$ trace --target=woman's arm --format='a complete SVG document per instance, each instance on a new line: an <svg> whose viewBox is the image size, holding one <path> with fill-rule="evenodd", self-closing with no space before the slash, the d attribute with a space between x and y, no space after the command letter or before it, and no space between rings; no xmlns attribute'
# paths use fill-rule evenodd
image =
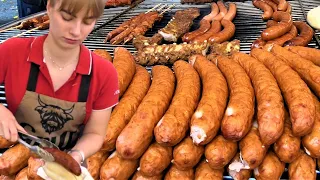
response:
<svg viewBox="0 0 320 180"><path fill-rule="evenodd" d="M84 154L85 159L89 157L98 151L102 146L104 138L105 138L107 125L111 114L112 108L109 108L109 109L97 111L93 111L88 122L85 126L85 128L82 136L78 141L76 145L71 149L74 150L78 150L83 152ZM69 154L77 161L80 163L82 159L81 155L78 152L74 151L73 152Z"/></svg>

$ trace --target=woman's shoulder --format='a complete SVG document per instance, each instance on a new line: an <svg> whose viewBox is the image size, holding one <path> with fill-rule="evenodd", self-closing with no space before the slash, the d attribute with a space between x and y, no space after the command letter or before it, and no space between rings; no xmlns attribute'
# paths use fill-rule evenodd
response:
<svg viewBox="0 0 320 180"><path fill-rule="evenodd" d="M32 43L35 38L36 37L12 37L14 38L10 38L1 43L0 44L2 47L11 48L18 48L20 50L25 47L30 47L29 45Z"/></svg>

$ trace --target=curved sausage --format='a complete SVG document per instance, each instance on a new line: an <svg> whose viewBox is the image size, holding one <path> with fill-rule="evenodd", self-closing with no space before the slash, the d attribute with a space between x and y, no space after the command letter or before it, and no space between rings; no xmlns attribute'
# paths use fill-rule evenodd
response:
<svg viewBox="0 0 320 180"><path fill-rule="evenodd" d="M275 26L273 26L266 29L262 32L261 36L263 40L268 41L274 39L283 35L289 31L291 31L290 30L292 26L292 18L290 14L286 12L278 11L273 13L273 20L280 22Z"/></svg>
<svg viewBox="0 0 320 180"><path fill-rule="evenodd" d="M255 169L254 170L254 175L257 180L278 179L280 179L283 174L283 173L285 170L285 163L281 162L277 155L271 151L269 151L266 155L262 163Z"/></svg>
<svg viewBox="0 0 320 180"><path fill-rule="evenodd" d="M164 146L161 146L161 145L157 143L152 143L154 144L150 145L146 152L143 155L140 160L140 166L139 171L142 175L147 176L156 176L161 175L162 172L169 166L171 161L173 157L173 148L169 146L168 147Z"/></svg>
<svg viewBox="0 0 320 180"><path fill-rule="evenodd" d="M204 160L202 160L196 168L195 176L195 180L214 180L223 179L223 177L224 169L214 169L210 168L209 164Z"/></svg>
<svg viewBox="0 0 320 180"><path fill-rule="evenodd" d="M257 0L253 0L252 2L255 7L260 9L265 12L262 14L262 18L263 20L267 20L271 18L273 13L273 10L271 6L265 2L263 1Z"/></svg>
<svg viewBox="0 0 320 180"><path fill-rule="evenodd" d="M285 0L277 0L279 1L278 8L279 11L286 11L288 7L288 2Z"/></svg>
<svg viewBox="0 0 320 180"><path fill-rule="evenodd" d="M142 101L137 110L126 127L123 130L117 139L116 143L116 147L117 151L122 158L129 159L138 159L145 152L152 140L153 136L153 132L154 128L165 112L169 106L174 92L175 86L175 77L171 69L165 66L161 65L157 65L152 68L152 77L153 77L151 86L147 94Z"/></svg>
<svg viewBox="0 0 320 180"><path fill-rule="evenodd" d="M307 46L310 41L312 40L314 32L312 28L307 24L305 22L299 21L295 21L297 22L293 22L294 26L299 30L299 35L296 37L288 41L283 45L285 46Z"/></svg>
<svg viewBox="0 0 320 180"><path fill-rule="evenodd" d="M204 20L208 20L210 22L212 21L214 17L218 15L219 11L219 9L218 5L214 2L212 3L211 4L211 13L203 17Z"/></svg>
<svg viewBox="0 0 320 180"><path fill-rule="evenodd" d="M286 12L290 13L291 15L292 11L292 7L288 1L287 4L288 2L288 6Z"/></svg>
<svg viewBox="0 0 320 180"><path fill-rule="evenodd" d="M302 151L301 150L299 157L293 162L289 164L288 170L289 178L293 180L299 180L303 179L308 180L313 180L317 179L316 166L316 160L306 154Z"/></svg>
<svg viewBox="0 0 320 180"><path fill-rule="evenodd" d="M209 20L202 19L200 22L200 26L197 30L187 33L182 37L182 41L185 42L189 42L195 38L205 33L211 28L211 24Z"/></svg>
<svg viewBox="0 0 320 180"><path fill-rule="evenodd" d="M182 60L180 60L174 63L173 68L177 81L177 85L175 91L171 104L165 114L158 123L154 130L154 135L157 142L162 145L169 146L174 146L180 142L186 135L187 130L189 129L190 119L192 115L198 104L200 96L200 78L196 70L189 64Z"/></svg>
<svg viewBox="0 0 320 180"><path fill-rule="evenodd" d="M0 149L3 149L8 148L13 145L17 143L15 142L11 142L4 138L5 137L0 136Z"/></svg>
<svg viewBox="0 0 320 180"><path fill-rule="evenodd" d="M29 180L27 175L28 167L26 167L22 169L16 176L14 180Z"/></svg>
<svg viewBox="0 0 320 180"><path fill-rule="evenodd" d="M28 160L30 156L30 150L23 145L22 144L18 144L6 150L0 157L0 174L3 175L10 176L15 174L25 167L27 166Z"/></svg>
<svg viewBox="0 0 320 180"><path fill-rule="evenodd" d="M232 21L236 15L237 8L235 3L229 3L229 9L227 13L223 18L223 19L227 20Z"/></svg>
<svg viewBox="0 0 320 180"><path fill-rule="evenodd" d="M235 32L236 29L234 24L231 21L224 19L221 22L221 23L224 28L223 30L217 33L216 33L209 38L209 42L212 43L221 43L229 40L234 36Z"/></svg>
<svg viewBox="0 0 320 180"><path fill-rule="evenodd" d="M278 6L278 5L271 0L260 0L266 3L271 7L272 7L274 13L275 11L276 13Z"/></svg>
<svg viewBox="0 0 320 180"><path fill-rule="evenodd" d="M214 17L213 20L218 21L222 20L225 15L226 15L228 11L223 2L221 0L217 2L217 4L219 8L220 11L219 14Z"/></svg>
<svg viewBox="0 0 320 180"><path fill-rule="evenodd" d="M229 99L228 105L225 111L224 117L222 121L221 128L222 135L227 139L237 141L241 140L249 131L252 123L252 119L254 114L255 100L254 90L251 83L250 79L243 68L237 63L226 57L218 56L217 59L217 65L226 79L228 84L230 94Z"/></svg>
<svg viewBox="0 0 320 180"><path fill-rule="evenodd" d="M232 55L232 59L239 63L242 66L249 76L253 84L257 101L257 108L258 110L257 115L258 127L261 140L264 145L271 145L282 135L284 126L284 104L282 95L276 80L270 71L259 61L249 55L242 53L236 53Z"/></svg>
<svg viewBox="0 0 320 180"><path fill-rule="evenodd" d="M194 169L182 170L178 169L176 165L173 164L169 169L166 174L164 180L194 180Z"/></svg>
<svg viewBox="0 0 320 180"><path fill-rule="evenodd" d="M315 48L306 47L300 46L286 46L285 49L286 49L296 54L297 54L303 58L304 58L314 63L315 65L320 66L320 50Z"/></svg>
<svg viewBox="0 0 320 180"><path fill-rule="evenodd" d="M28 178L30 180L42 180L44 179L40 177L37 173L38 169L44 165L45 163L46 162L42 159L33 157L32 155L28 160L27 179Z"/></svg>
<svg viewBox="0 0 320 180"><path fill-rule="evenodd" d="M136 68L134 58L128 50L122 47L118 47L114 49L114 55L113 64L118 74L119 88L120 92L119 97L120 97L124 94L132 79L135 73Z"/></svg>
<svg viewBox="0 0 320 180"><path fill-rule="evenodd" d="M244 168L240 158L240 153L237 153L232 159L230 164L227 170L228 170L229 175L234 179L237 180L245 180L250 179L250 178L252 174L252 170Z"/></svg>
<svg viewBox="0 0 320 180"><path fill-rule="evenodd" d="M283 35L282 36L275 39L267 42L267 44L276 44L280 46L283 46L285 43L286 42L294 38L298 35L298 32L296 26L292 26L291 30L287 33Z"/></svg>
<svg viewBox="0 0 320 180"><path fill-rule="evenodd" d="M85 161L86 165L86 167L91 176L96 180L99 180L100 176L100 170L103 164L106 160L109 155L109 152L103 151L104 150L100 150L94 154L86 159Z"/></svg>
<svg viewBox="0 0 320 180"><path fill-rule="evenodd" d="M193 66L201 77L202 85L202 97L195 112L194 113L191 119L191 123L190 128L191 128L190 135L192 138L194 143L198 145L204 145L209 143L217 134L219 130L222 118L227 104L228 94L228 88L227 83L224 77L218 68L211 62L205 57L200 55L195 55L191 57L190 56L189 61Z"/></svg>
<svg viewBox="0 0 320 180"><path fill-rule="evenodd" d="M50 153L51 153L55 160L55 162L59 163L61 165L72 173L76 175L77 176L81 175L81 169L79 163L70 155L63 151L61 151L57 149L44 147L43 149Z"/></svg>
<svg viewBox="0 0 320 180"><path fill-rule="evenodd" d="M108 61L112 62L112 57L109 53L108 51L101 49L97 49L92 52L99 56L103 58L104 59L108 60Z"/></svg>
<svg viewBox="0 0 320 180"><path fill-rule="evenodd" d="M121 132L129 122L133 115L136 111L139 105L149 89L151 83L151 79L150 75L146 69L140 65L136 65L136 73L135 73L131 83L118 104L113 110L109 121L107 127L106 134L103 145L101 148L103 150L111 151L115 149L117 139Z"/></svg>
<svg viewBox="0 0 320 180"><path fill-rule="evenodd" d="M163 174L158 175L154 176L145 176L140 172L142 171L136 171L136 172L132 178L131 180L162 180L163 178Z"/></svg>
<svg viewBox="0 0 320 180"><path fill-rule="evenodd" d="M268 20L266 25L267 27L268 28L274 26L278 24L278 22L273 20Z"/></svg>
<svg viewBox="0 0 320 180"><path fill-rule="evenodd" d="M202 43L209 40L209 38L213 35L217 33L221 30L221 25L220 21L212 21L211 26L211 28L205 33L195 38L191 41L191 43L198 44Z"/></svg>
<svg viewBox="0 0 320 180"><path fill-rule="evenodd" d="M173 154L173 164L175 164L176 165L178 169L183 170L193 169L193 167L197 165L201 158L204 153L204 146L199 146L193 143L192 139L188 136L187 136L183 141L176 146L174 147Z"/></svg>
<svg viewBox="0 0 320 180"><path fill-rule="evenodd" d="M311 132L312 128L314 124L315 116L315 106L310 89L307 85L301 78L298 73L291 69L289 65L279 59L268 51L260 49L251 49L251 55L260 61L269 69L276 79L281 90L285 100L290 112L293 130L294 135L299 136L303 136Z"/></svg>
<svg viewBox="0 0 320 180"><path fill-rule="evenodd" d="M258 48L262 49L266 43L267 42L261 39L263 38L259 38L257 39L252 43L251 48L251 49Z"/></svg>

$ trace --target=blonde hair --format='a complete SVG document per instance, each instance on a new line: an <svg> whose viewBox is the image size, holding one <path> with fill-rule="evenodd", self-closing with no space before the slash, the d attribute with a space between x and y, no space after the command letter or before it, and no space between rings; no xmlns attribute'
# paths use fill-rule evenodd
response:
<svg viewBox="0 0 320 180"><path fill-rule="evenodd" d="M54 7L58 1L61 1L61 6L60 4L59 10L63 10L62 9L66 10L72 14L73 15L75 15L85 7L86 7L86 14L95 18L98 18L103 14L105 5L106 4L106 0L50 0L49 5L52 7Z"/></svg>

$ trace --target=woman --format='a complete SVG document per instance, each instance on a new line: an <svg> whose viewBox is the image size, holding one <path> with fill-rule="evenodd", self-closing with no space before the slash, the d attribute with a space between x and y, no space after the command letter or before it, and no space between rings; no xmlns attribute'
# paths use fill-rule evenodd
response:
<svg viewBox="0 0 320 180"><path fill-rule="evenodd" d="M0 45L0 84L5 82L6 92L6 97L9 110L0 104L0 135L13 142L18 140L17 130L48 139L57 145L63 150L68 150L72 149L70 153L79 163L99 150L102 145L112 107L118 103L118 79L116 70L111 63L90 52L82 43L92 30L96 21L103 12L105 0L48 0L47 11L50 21L50 27L48 35L30 38L13 38Z"/></svg>

